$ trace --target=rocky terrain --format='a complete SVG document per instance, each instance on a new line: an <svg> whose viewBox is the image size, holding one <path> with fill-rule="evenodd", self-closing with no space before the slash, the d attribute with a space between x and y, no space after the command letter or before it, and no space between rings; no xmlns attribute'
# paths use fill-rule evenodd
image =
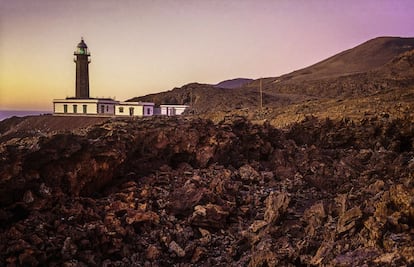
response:
<svg viewBox="0 0 414 267"><path fill-rule="evenodd" d="M414 130L412 117L396 118L384 115L355 119L318 119L310 116L283 129L274 127L268 122L253 124L243 117L233 116L217 122L191 117L131 119L115 119L89 123L75 129L56 130L44 125L35 130L23 126L24 119L12 119L1 122L0 169L0 266L408 266L414 264L414 149Z"/></svg>
<svg viewBox="0 0 414 267"><path fill-rule="evenodd" d="M309 266L414 266L414 94L414 38L383 37L374 39L307 68L282 76L262 79L263 108L259 108L259 80L252 81L237 79L224 82L219 86L192 83L167 92L131 99L166 104L191 104L187 116L120 119L77 117L37 116L0 120L0 266Z"/></svg>

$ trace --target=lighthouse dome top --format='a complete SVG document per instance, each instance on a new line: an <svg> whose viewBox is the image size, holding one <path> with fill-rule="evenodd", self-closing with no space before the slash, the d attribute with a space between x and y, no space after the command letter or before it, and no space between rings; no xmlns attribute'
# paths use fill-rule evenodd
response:
<svg viewBox="0 0 414 267"><path fill-rule="evenodd" d="M77 46L77 48L87 48L87 46L82 37L81 41Z"/></svg>
<svg viewBox="0 0 414 267"><path fill-rule="evenodd" d="M89 56L90 54L88 50L88 48L86 44L83 39L84 38L82 38L80 43L77 46L77 48L75 52L74 51L74 55L84 55Z"/></svg>

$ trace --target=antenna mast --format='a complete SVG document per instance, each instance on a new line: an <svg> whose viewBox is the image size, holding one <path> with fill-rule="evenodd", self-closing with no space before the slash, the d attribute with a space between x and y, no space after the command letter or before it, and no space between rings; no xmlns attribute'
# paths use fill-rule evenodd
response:
<svg viewBox="0 0 414 267"><path fill-rule="evenodd" d="M262 78L260 78L260 109L262 112L263 108L263 97L262 82Z"/></svg>

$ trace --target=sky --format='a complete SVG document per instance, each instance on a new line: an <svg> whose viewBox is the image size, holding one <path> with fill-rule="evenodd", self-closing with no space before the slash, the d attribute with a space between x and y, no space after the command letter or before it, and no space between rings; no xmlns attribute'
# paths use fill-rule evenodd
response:
<svg viewBox="0 0 414 267"><path fill-rule="evenodd" d="M91 54L90 75L90 94L94 97L112 97L120 100L168 90L193 82L215 84L221 81L239 77L248 78L275 77L311 65L342 51L353 47L375 37L384 36L414 37L414 0L189 0L34 0L0 0L0 109L23 110L52 110L52 99L70 97L75 95L75 65L72 54L83 36Z"/></svg>

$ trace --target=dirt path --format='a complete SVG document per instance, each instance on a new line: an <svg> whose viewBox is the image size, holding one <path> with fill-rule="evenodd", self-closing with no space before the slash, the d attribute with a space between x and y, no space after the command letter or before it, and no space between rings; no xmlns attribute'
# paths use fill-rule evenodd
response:
<svg viewBox="0 0 414 267"><path fill-rule="evenodd" d="M66 116L68 117L60 116L45 115L43 116L30 116L23 118L13 118L5 120L0 123L0 134L4 135L9 134L15 132L36 131L45 132L45 133L55 131L72 131L77 129L89 127L103 122L110 119L107 117L98 117Z"/></svg>

